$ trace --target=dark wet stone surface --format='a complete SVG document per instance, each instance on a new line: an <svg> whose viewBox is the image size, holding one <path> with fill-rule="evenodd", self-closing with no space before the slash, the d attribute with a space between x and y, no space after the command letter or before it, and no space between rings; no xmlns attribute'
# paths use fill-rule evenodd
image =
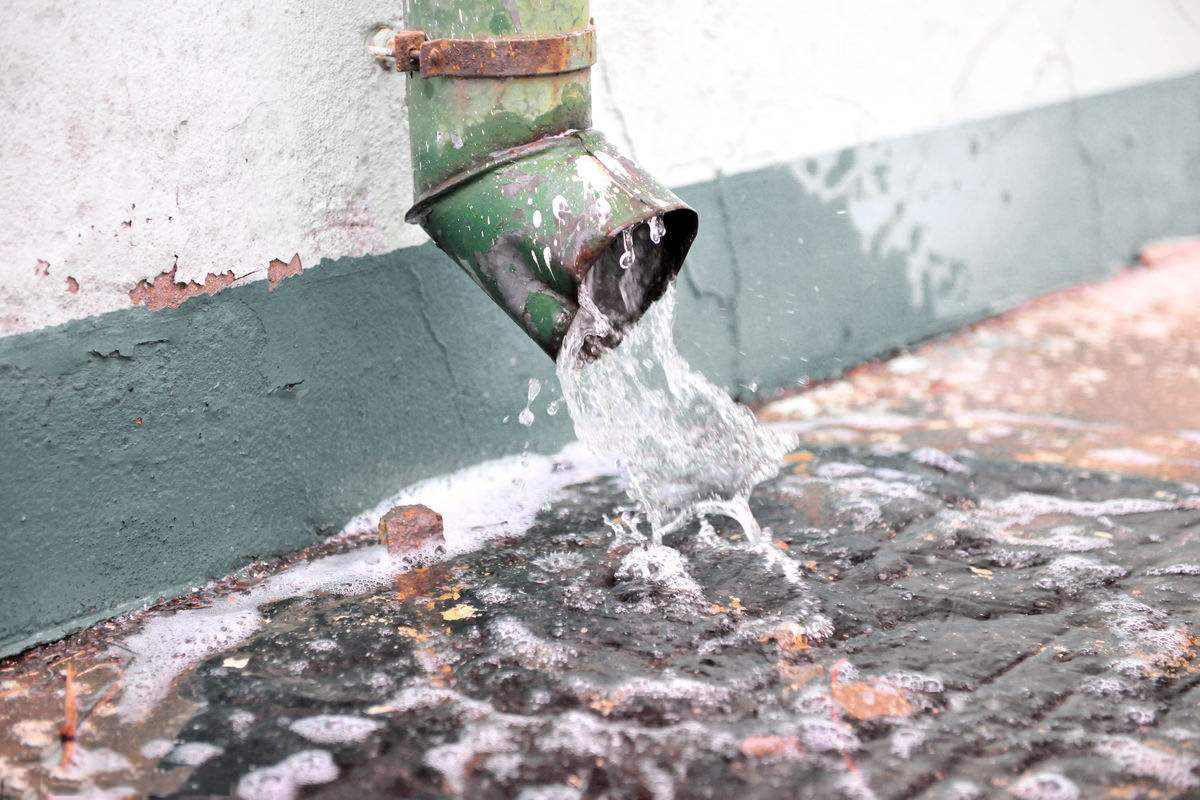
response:
<svg viewBox="0 0 1200 800"><path fill-rule="evenodd" d="M178 737L225 748L191 775L179 795L227 794L243 780L302 752L329 751L340 773L336 781L296 787L304 796L434 798L755 798L1186 797L1200 785L1200 661L1192 634L1200 591L1200 516L1196 487L1032 464L916 458L879 449L821 448L795 454L786 475L759 489L751 506L772 535L771 559L745 548L733 523L715 518L715 538L691 530L669 538L687 574L673 572L670 551L650 550L605 522L630 511L612 480L573 487L525 536L401 578L386 591L360 598L314 597L284 601L263 609L268 622L251 641L200 666L179 689L206 703ZM239 656L251 659L242 670L226 666Z"/></svg>

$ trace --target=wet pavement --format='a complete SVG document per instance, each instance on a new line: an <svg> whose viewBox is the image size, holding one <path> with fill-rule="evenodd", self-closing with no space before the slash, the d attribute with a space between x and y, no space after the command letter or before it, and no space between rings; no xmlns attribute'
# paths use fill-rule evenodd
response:
<svg viewBox="0 0 1200 800"><path fill-rule="evenodd" d="M1055 294L888 361L864 365L843 378L762 408L762 418L781 421L810 441L826 443L890 442L952 450L964 447L993 457L1125 472L1182 480L1200 480L1200 281L1200 240L1178 240L1145 248L1141 267L1120 273L1112 279Z"/></svg>
<svg viewBox="0 0 1200 800"><path fill-rule="evenodd" d="M358 536L327 549L342 552L277 573L263 566L155 612L111 623L0 664L0 796L163 796L475 798L882 798L1067 800L1195 797L1200 789L1200 495L1195 405L1200 268L1178 261L1047 301L763 410L764 416L804 437L780 476L758 488L750 504L773 542L767 552L750 551L731 521L694 526L655 548L640 537L621 485L575 451L530 466L531 482L512 487L512 464L420 499L447 518L445 553L417 569ZM539 487L526 503L455 521L462 508Z"/></svg>

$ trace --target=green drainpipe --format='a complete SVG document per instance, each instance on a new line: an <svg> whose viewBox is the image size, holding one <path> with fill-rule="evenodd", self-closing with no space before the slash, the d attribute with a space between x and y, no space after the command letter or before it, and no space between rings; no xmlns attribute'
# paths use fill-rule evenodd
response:
<svg viewBox="0 0 1200 800"><path fill-rule="evenodd" d="M698 215L640 167L617 152L591 124L590 66L595 60L595 37L590 25L587 0L408 0L405 20L410 30L396 35L393 48L398 70L408 71L407 94L415 200L406 220L421 224L435 242L553 358L578 308L578 288L596 266L592 294L611 317L628 325L660 296L681 266L698 228ZM637 267L626 272L618 264L631 243Z"/></svg>

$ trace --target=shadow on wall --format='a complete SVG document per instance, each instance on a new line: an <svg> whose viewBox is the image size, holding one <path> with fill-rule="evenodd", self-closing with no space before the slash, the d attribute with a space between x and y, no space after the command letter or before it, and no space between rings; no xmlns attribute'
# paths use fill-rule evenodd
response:
<svg viewBox="0 0 1200 800"><path fill-rule="evenodd" d="M467 277L429 244L381 256L330 261L282 281L271 294L263 281L152 313L141 307L0 340L0 655L225 573L253 559L307 546L410 482L521 448L551 452L571 437L569 418L544 412L558 394L551 362ZM867 358L952 329L1046 291L1100 275L1122 263L1146 240L1200 229L1200 74L1104 96L728 177L678 190L702 214L701 232L682 275L676 339L694 364L744 397L834 374ZM530 377L543 381L532 429L517 424Z"/></svg>

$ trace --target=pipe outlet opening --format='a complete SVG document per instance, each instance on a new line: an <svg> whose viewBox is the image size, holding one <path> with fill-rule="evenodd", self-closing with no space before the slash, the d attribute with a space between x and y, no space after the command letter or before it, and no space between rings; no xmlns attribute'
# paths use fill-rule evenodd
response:
<svg viewBox="0 0 1200 800"><path fill-rule="evenodd" d="M693 210L684 208L670 211L638 222L615 233L602 253L587 270L582 290L596 306L596 311L607 320L607 334L586 336L581 352L588 360L597 358L606 350L618 345L631 325L637 322L649 307L661 297L680 269L698 229L698 216Z"/></svg>

